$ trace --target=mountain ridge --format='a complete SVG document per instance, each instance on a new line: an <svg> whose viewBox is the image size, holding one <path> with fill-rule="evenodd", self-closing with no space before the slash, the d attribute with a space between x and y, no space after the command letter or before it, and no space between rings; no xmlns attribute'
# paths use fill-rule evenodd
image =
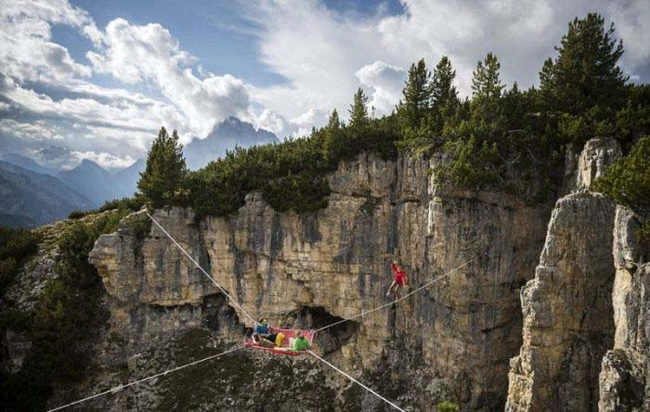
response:
<svg viewBox="0 0 650 412"><path fill-rule="evenodd" d="M9 226L35 226L66 218L71 211L79 209L86 210L96 207L94 203L55 177L47 174L40 174L0 160L0 208L3 212L2 221Z"/></svg>

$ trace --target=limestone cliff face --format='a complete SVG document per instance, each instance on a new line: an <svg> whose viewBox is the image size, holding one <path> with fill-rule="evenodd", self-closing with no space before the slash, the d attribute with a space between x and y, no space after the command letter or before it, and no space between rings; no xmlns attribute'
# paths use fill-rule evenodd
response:
<svg viewBox="0 0 650 412"><path fill-rule="evenodd" d="M468 265L393 309L382 310L322 333L318 339L319 349L344 368L371 371L381 369L383 360L402 362L389 377L399 379L409 365L424 365L419 373L445 385L447 396L462 403L466 409L502 409L506 395L508 359L516 354L521 344L522 317L519 308L518 288L531 278L542 246L550 209L547 205L529 207L503 195L438 189L431 181L432 161L402 157L395 163L363 155L353 162L345 163L330 177L331 194L328 208L312 214L278 213L265 203L259 193L248 194L245 205L231 218L208 217L196 223L191 209L156 210L154 216L253 317L265 316L275 325L317 327L387 303L385 294L392 277L388 263L397 256L406 268L413 289L472 259ZM218 291L174 246L155 225L143 239L127 231L100 237L90 258L100 272L112 301L112 328L134 342L139 339L134 331L146 334L164 323L166 330L191 328L202 321L206 299L218 295ZM402 396L417 410L430 410L439 399L438 384L412 388ZM238 322L251 326L245 315L237 310ZM399 350L394 357L389 349L398 346Z"/></svg>
<svg viewBox="0 0 650 412"><path fill-rule="evenodd" d="M533 279L521 290L521 304L524 317L523 342L519 355L511 360L507 411L588 411L597 410L599 398L598 381L601 360L606 351L612 347L614 339L614 315L611 300L615 269L612 253L615 210L613 203L598 194L588 191L592 184L621 153L615 139L591 139L586 145L578 160L576 170L566 189L574 192L558 200L549 223L545 244Z"/></svg>
<svg viewBox="0 0 650 412"><path fill-rule="evenodd" d="M565 170L566 173L563 190L564 195L584 189L589 189L598 177L602 175L610 164L623 155L620 146L616 140L612 138L594 138L587 141L581 153L577 157L572 150L567 150Z"/></svg>
<svg viewBox="0 0 650 412"><path fill-rule="evenodd" d="M600 376L600 401L599 406L601 411L646 411L650 409L650 253L647 243L640 242L636 235L640 227L641 217L626 207L618 206L616 211L613 254L616 271L613 293L613 300L615 328L615 340L613 349L608 351L602 362L602 370Z"/></svg>
<svg viewBox="0 0 650 412"><path fill-rule="evenodd" d="M584 411L595 410L598 402L597 385L600 361L605 352L613 344L613 316L611 302L611 291L614 275L613 259L611 254L614 207L609 200L595 194L581 193L567 196L558 201L550 221L547 239L533 280L522 289L521 297L524 316L523 343L520 354L511 363L508 411Z"/></svg>

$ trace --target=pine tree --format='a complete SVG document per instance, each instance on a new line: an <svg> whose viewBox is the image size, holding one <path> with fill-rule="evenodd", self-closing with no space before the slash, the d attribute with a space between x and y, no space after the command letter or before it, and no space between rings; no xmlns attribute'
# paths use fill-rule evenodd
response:
<svg viewBox="0 0 650 412"><path fill-rule="evenodd" d="M334 109L330 115L328 121L326 128L330 130L336 130L340 129L341 125L341 124L338 113L336 109Z"/></svg>
<svg viewBox="0 0 650 412"><path fill-rule="evenodd" d="M368 98L360 87L355 94L353 102L349 111L350 115L350 120L349 124L351 128L355 129L364 128L369 124L369 120L367 106Z"/></svg>
<svg viewBox="0 0 650 412"><path fill-rule="evenodd" d="M432 80L429 88L431 91L431 114L434 132L439 135L443 128L445 119L453 116L459 104L458 94L456 88L453 84L456 73L452 66L448 56L443 56L434 70Z"/></svg>
<svg viewBox="0 0 650 412"><path fill-rule="evenodd" d="M179 137L175 129L171 137L163 126L149 151L145 171L141 173L138 188L147 201L155 208L176 204L182 197L182 187L188 172L182 152L182 146L179 142Z"/></svg>
<svg viewBox="0 0 650 412"><path fill-rule="evenodd" d="M397 105L397 114L401 124L402 128L417 128L429 109L431 97L430 80L430 74L427 70L424 59L420 59L417 64L412 64L409 70L408 75L403 92L403 100Z"/></svg>
<svg viewBox="0 0 650 412"><path fill-rule="evenodd" d="M341 155L345 149L344 144L344 140L342 137L342 126L336 109L334 109L330 115L327 125L324 130L323 153L325 159L332 162L333 164L337 163Z"/></svg>
<svg viewBox="0 0 650 412"><path fill-rule="evenodd" d="M487 54L484 60L477 63L477 67L473 74L472 84L473 96L471 107L473 115L488 121L495 119L499 110L499 104L504 86L501 83L499 75L500 65L496 56L491 52Z"/></svg>
<svg viewBox="0 0 650 412"><path fill-rule="evenodd" d="M565 112L574 115L580 115L594 106L609 107L622 104L625 84L628 78L624 76L617 64L624 52L622 40L614 39L614 23L606 30L603 17L596 13L589 13L585 19L575 19L569 23L568 32L562 38L560 47L555 47L559 54L555 60L547 59L540 73L541 89L550 110Z"/></svg>
<svg viewBox="0 0 650 412"><path fill-rule="evenodd" d="M499 76L500 64L496 56L490 52L487 55L483 62L479 61L476 69L473 73L472 86L474 100L475 99L490 101L496 101L501 97L501 93L504 86L501 84Z"/></svg>
<svg viewBox="0 0 650 412"><path fill-rule="evenodd" d="M458 102L458 97L456 88L453 84L456 74L452 67L451 62L447 56L443 56L440 60L433 72L433 76L430 88L431 90L432 106L440 108L451 102L456 103Z"/></svg>

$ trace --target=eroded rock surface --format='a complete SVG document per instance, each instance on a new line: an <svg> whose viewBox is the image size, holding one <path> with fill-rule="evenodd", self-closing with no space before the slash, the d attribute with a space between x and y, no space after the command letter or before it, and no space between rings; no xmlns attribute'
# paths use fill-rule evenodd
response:
<svg viewBox="0 0 650 412"><path fill-rule="evenodd" d="M574 191L558 200L550 220L544 247L533 279L521 290L521 304L524 317L523 342L519 355L511 360L510 366L507 411L597 411L599 401L598 380L601 358L613 346L614 336L612 297L615 269L612 255L615 205L599 194L590 191L595 180L622 154L616 140L609 138L596 138L587 142L577 161L571 153L567 152L567 168L574 170L563 191Z"/></svg>
<svg viewBox="0 0 650 412"><path fill-rule="evenodd" d="M616 212L613 255L616 268L616 276L613 293L614 320L616 325L614 349L608 351L602 362L602 370L600 376L600 411L646 411L650 409L650 251L647 244L637 238L642 218L626 207L618 206Z"/></svg>
<svg viewBox="0 0 650 412"><path fill-rule="evenodd" d="M622 152L619 144L614 138L608 137L600 137L588 140L576 161L576 157L571 150L567 151L565 168L570 174L564 186L564 190L563 194L591 188L596 179L604 173L608 166L612 164L615 160L622 156Z"/></svg>
<svg viewBox="0 0 650 412"><path fill-rule="evenodd" d="M522 289L521 297L524 316L523 343L520 355L511 361L509 397L506 411L533 411L542 410L565 411L595 411L598 403L598 378L600 359L613 343L613 314L611 302L611 293L614 277L614 266L611 252L615 205L599 194L579 193L567 196L558 201L550 222L546 241L534 279Z"/></svg>
<svg viewBox="0 0 650 412"><path fill-rule="evenodd" d="M388 263L398 255L409 275L412 289L465 263L463 267L395 308L382 310L321 334L330 360L349 371L373 371L392 359L391 342L399 341L408 362L420 368L420 374L438 382L432 390L464 404L467 409L502 409L507 385L507 361L521 346L518 290L531 276L543 242L550 206L529 207L505 195L444 190L431 183L431 161L401 157L396 163L363 155L356 161L343 164L329 179L332 190L328 208L312 214L278 213L265 203L259 193L250 193L240 211L229 219L209 217L196 223L191 209L156 210L154 217L239 303L254 318L265 316L275 325L311 327L328 319L346 318L386 303L385 292L392 279ZM195 269L155 225L143 239L125 232L100 237L91 256L113 300L113 328L124 334L144 333L161 322L148 324L149 316L132 315L156 307L175 313L180 310L197 310L205 296L218 292L211 282ZM412 388L400 395L417 409L432 409L438 400L428 392ZM181 329L202 318L196 311L175 326ZM237 321L252 327L252 323L242 311L235 307ZM124 327L135 320L138 328Z"/></svg>

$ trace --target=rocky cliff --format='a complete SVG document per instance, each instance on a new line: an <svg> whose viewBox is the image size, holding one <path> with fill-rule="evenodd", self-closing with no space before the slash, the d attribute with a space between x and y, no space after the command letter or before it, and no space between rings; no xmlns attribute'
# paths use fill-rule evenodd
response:
<svg viewBox="0 0 650 412"><path fill-rule="evenodd" d="M641 217L627 208L619 205L616 210L613 254L616 271L612 299L613 303L615 328L613 349L608 351L602 361L602 368L600 374L600 411L650 411L650 255L648 244L640 241L637 236L640 227Z"/></svg>
<svg viewBox="0 0 650 412"><path fill-rule="evenodd" d="M341 165L330 177L331 194L328 207L312 214L276 213L257 192L248 194L244 207L228 218L208 217L198 221L191 209L156 210L152 215L237 301L254 319L261 316L282 327L318 328L387 303L385 295L392 278L388 263L396 258L402 262L411 280L407 292L443 275L441 280L397 305L368 314L317 334L316 351L409 411L432 410L442 399L460 403L463 410L557 411L649 411L650 393L649 337L650 319L648 245L636 237L643 217L590 191L592 183L621 152L614 139L592 139L579 155L568 154L562 197L554 204L527 205L502 193L463 191L437 186L431 176L439 159L401 157L396 161L386 161L366 155ZM252 321L197 269L156 225L147 225L147 215L140 211L124 218L116 232L99 237L90 256L107 290L102 302L109 315L93 340L96 354L85 381L73 388L57 388L51 407L240 345ZM309 357L290 359L242 349L224 357L95 400L87 406L105 410L255 410L291 408L297 402L309 410L383 410L385 404ZM18 283L8 290L12 299L30 305L49 278L54 259L44 248ZM18 369L30 342L8 330L4 337L11 345L9 368Z"/></svg>
<svg viewBox="0 0 650 412"><path fill-rule="evenodd" d="M596 411L647 410L643 407L648 356L648 346L640 346L636 336L643 336L642 326L648 321L647 303L643 292L644 272L642 246L634 241L639 218L627 209L616 206L598 194L590 191L592 184L622 152L614 139L593 139L588 142L577 160L567 163L576 165L564 189L567 195L558 200L552 214L544 247L533 279L521 291L522 310L524 315L523 342L519 355L511 360L507 411Z"/></svg>
<svg viewBox="0 0 650 412"><path fill-rule="evenodd" d="M524 317L523 342L520 355L511 361L509 400L507 410L517 411L522 410L586 411L595 410L598 400L597 384L600 360L613 341L613 317L611 301L611 292L614 275L613 257L611 253L614 206L600 195L585 192L569 195L559 200L551 218L545 245L535 272L535 278L522 289L521 298Z"/></svg>
<svg viewBox="0 0 650 412"><path fill-rule="evenodd" d="M388 263L398 256L410 276L411 287L416 287L469 261L465 267L395 308L383 310L325 331L318 336L319 349L340 366L351 371L377 371L381 362L392 362L395 370L391 377L397 383L411 367L428 377L429 385L402 395L410 398L414 409L431 409L444 396L459 401L469 409L495 409L504 406L508 359L520 348L522 319L518 299L518 288L530 279L544 238L549 206L530 207L501 194L451 191L436 187L431 180L432 161L402 157L396 163L362 155L357 161L344 164L329 178L332 191L327 209L308 215L275 212L256 192L247 196L245 206L232 218L208 218L196 223L191 209L156 210L154 217L224 286L253 317L266 316L274 325L318 327L386 303L385 293L392 279ZM97 266L113 303L111 324L137 349L142 336L181 327L193 327L201 322L201 304L219 291L179 252L155 225L143 239L124 231L100 237L90 259ZM152 307L165 308L175 322L133 313L149 312ZM253 326L243 313L237 312L235 323ZM182 309L188 313L181 321L176 313Z"/></svg>

